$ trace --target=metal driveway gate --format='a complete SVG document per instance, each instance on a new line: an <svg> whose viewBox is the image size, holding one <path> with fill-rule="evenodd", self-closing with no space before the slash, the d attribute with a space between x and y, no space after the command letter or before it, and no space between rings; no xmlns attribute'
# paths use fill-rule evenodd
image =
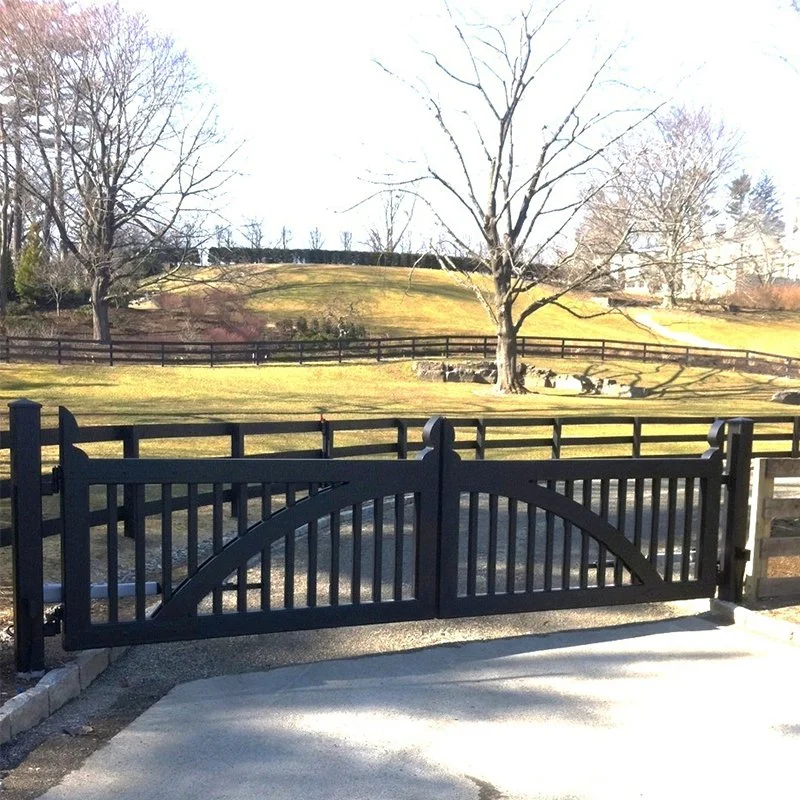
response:
<svg viewBox="0 0 800 800"><path fill-rule="evenodd" d="M64 588L64 644L68 649L419 619L713 596L716 589L720 499L723 478L720 430L710 437L711 447L701 458L653 459L585 459L550 461L462 461L454 449L454 427L443 418L431 418L424 431L425 448L415 460L207 459L91 458L76 446L78 427L73 415L62 409L60 418ZM121 523L137 510L132 539L120 535Z"/></svg>

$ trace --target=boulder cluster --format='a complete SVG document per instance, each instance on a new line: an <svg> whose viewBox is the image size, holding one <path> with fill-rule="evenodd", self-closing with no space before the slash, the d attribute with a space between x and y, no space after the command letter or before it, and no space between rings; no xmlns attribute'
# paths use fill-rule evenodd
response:
<svg viewBox="0 0 800 800"><path fill-rule="evenodd" d="M560 374L550 369L533 367L521 362L518 368L520 376L524 378L526 389L549 389L579 395L601 395L620 398L641 398L647 396L648 391L645 387L628 385L609 378L596 379L580 374ZM449 382L495 384L497 376L497 368L495 362L486 360L473 362L449 363L441 361L416 361L413 366L414 373L419 379L438 382Z"/></svg>

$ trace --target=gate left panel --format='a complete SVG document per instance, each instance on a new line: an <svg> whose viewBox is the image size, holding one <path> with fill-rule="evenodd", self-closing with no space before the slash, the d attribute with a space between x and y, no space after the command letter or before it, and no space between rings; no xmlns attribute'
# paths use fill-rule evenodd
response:
<svg viewBox="0 0 800 800"><path fill-rule="evenodd" d="M308 459L128 459L91 458L74 444L78 428L72 415L62 410L61 418L64 620L64 646L68 649L190 639L429 618L436 615L436 545L438 469L434 458L411 461L332 461ZM122 535L126 518L133 536Z"/></svg>

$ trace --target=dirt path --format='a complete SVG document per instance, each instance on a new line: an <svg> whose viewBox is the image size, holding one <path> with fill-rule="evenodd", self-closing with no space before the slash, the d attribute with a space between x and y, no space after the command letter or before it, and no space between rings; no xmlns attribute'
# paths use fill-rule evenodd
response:
<svg viewBox="0 0 800 800"><path fill-rule="evenodd" d="M638 313L633 316L637 323L647 328L655 334L662 337L688 345L700 347L721 348L726 349L727 345L717 342L701 338L689 332L676 330L658 323L647 313Z"/></svg>

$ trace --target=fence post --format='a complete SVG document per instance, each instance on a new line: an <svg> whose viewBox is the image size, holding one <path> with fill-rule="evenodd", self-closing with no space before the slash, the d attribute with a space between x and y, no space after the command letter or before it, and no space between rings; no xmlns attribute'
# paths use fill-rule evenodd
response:
<svg viewBox="0 0 800 800"><path fill-rule="evenodd" d="M62 365L62 340L59 338L57 341L57 361L58 365Z"/></svg>
<svg viewBox="0 0 800 800"><path fill-rule="evenodd" d="M123 533L126 538L136 539L138 533L144 536L144 486L140 484L125 484L123 490L123 502L125 510ZM123 429L122 439L123 443L123 458L140 458L140 441L139 430L134 424Z"/></svg>
<svg viewBox="0 0 800 800"><path fill-rule="evenodd" d="M161 366L164 367L166 363L166 352L165 343L161 341L160 346Z"/></svg>
<svg viewBox="0 0 800 800"><path fill-rule="evenodd" d="M632 453L632 457L637 458L641 457L641 446L642 424L641 419L637 417L634 417L633 422L633 432Z"/></svg>
<svg viewBox="0 0 800 800"><path fill-rule="evenodd" d="M408 459L408 425L406 421L402 419L397 419L397 439L398 459L403 460Z"/></svg>
<svg viewBox="0 0 800 800"><path fill-rule="evenodd" d="M230 436L231 442L231 458L243 458L245 454L245 449L244 436L239 423L232 423L230 426L231 432ZM240 502L246 503L248 498L242 496L243 484L235 485L231 484L231 493L230 512L232 517L236 518L239 514Z"/></svg>
<svg viewBox="0 0 800 800"><path fill-rule="evenodd" d="M445 358L449 360L450 354L450 337L446 335L445 340Z"/></svg>
<svg viewBox="0 0 800 800"><path fill-rule="evenodd" d="M793 422L793 426L791 448L791 457L796 458L800 457L800 416L795 416Z"/></svg>
<svg viewBox="0 0 800 800"><path fill-rule="evenodd" d="M41 481L41 404L23 399L9 403L12 534L13 558L14 618L16 670L23 673L44 671L44 642L43 555Z"/></svg>
<svg viewBox="0 0 800 800"><path fill-rule="evenodd" d="M114 365L114 361L113 342L109 342L108 349L109 347L109 366L113 367Z"/></svg>
<svg viewBox="0 0 800 800"><path fill-rule="evenodd" d="M485 419L479 418L476 425L476 459L481 460L485 459L486 445L486 434L487 428Z"/></svg>
<svg viewBox="0 0 800 800"><path fill-rule="evenodd" d="M551 456L552 459L560 459L561 455L562 419L556 418L553 422Z"/></svg>
<svg viewBox="0 0 800 800"><path fill-rule="evenodd" d="M321 420L321 427L322 441L321 445L322 457L324 459L329 459L333 458L334 442L334 430L331 422L323 418Z"/></svg>
<svg viewBox="0 0 800 800"><path fill-rule="evenodd" d="M745 567L744 584L743 590L745 598L750 602L756 602L759 598L759 581L765 576L766 559L761 557L760 549L762 541L770 535L772 520L771 516L765 513L764 501L772 499L774 491L774 477L768 474L768 459L764 458L754 459L753 482L751 493L750 514L747 548L750 552L750 558Z"/></svg>
<svg viewBox="0 0 800 800"><path fill-rule="evenodd" d="M737 418L728 421L727 453L726 468L727 496L724 529L724 543L719 595L720 599L731 602L741 602L743 594L743 584L745 567L750 554L746 548L748 536L748 503L753 441L753 419Z"/></svg>

